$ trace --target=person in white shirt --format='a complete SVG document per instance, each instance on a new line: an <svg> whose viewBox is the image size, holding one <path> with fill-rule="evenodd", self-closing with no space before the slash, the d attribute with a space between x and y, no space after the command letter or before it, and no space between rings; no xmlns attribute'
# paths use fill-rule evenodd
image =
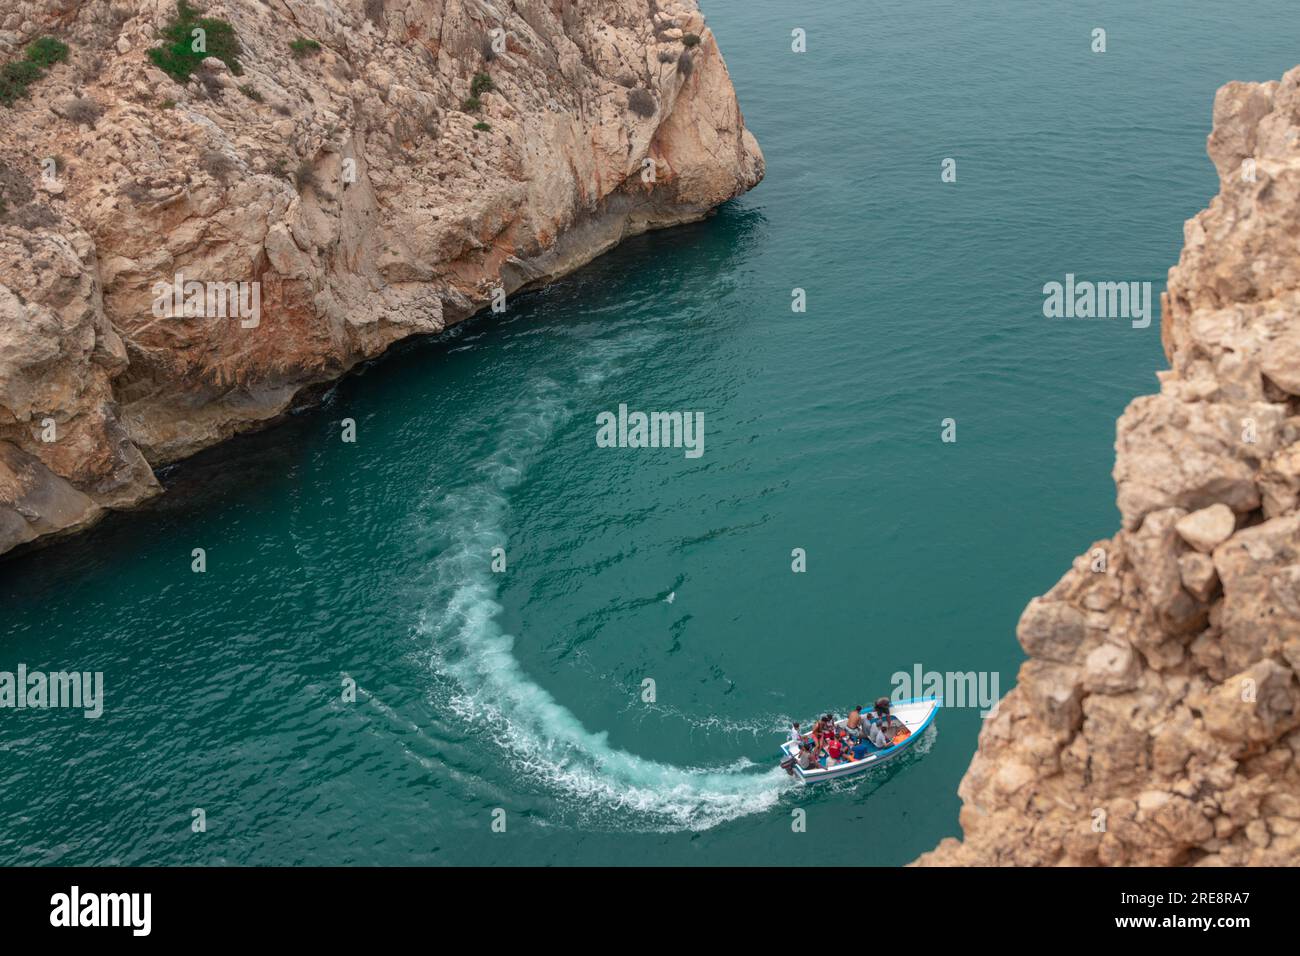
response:
<svg viewBox="0 0 1300 956"><path fill-rule="evenodd" d="M883 749L890 746L890 742L882 730L878 721L874 720L864 721L864 725L867 738L875 747Z"/></svg>

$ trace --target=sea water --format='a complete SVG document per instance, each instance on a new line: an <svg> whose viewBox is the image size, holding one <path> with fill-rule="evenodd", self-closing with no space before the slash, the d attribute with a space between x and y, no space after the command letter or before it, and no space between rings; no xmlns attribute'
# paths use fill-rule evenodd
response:
<svg viewBox="0 0 1300 956"><path fill-rule="evenodd" d="M977 674L981 686L1013 687L1022 655L1013 636L1020 609L1117 523L1110 475L1114 419L1163 366L1157 322L1047 317L1043 287L1062 280L1162 284L1181 247L1182 226L1218 189L1204 150L1214 89L1230 79L1270 80L1296 64L1292 2L825 2L710 0L704 5L767 163L767 181L705 222L633 239L572 277L435 339L406 345L337 385L320 408L166 471L167 497L71 541L0 564L0 670L102 673L102 715L88 721L78 709L0 709L0 862L87 864L632 864L903 864L959 830L957 790L987 710L976 698L946 710L907 756L854 782L800 790L774 764L788 724L890 694L897 673ZM601 415L623 407L700 417L704 452L598 440Z"/></svg>

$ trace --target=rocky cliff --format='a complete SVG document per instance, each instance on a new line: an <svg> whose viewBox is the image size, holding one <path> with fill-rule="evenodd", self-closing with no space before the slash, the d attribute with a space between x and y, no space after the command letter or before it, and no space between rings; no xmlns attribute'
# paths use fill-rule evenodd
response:
<svg viewBox="0 0 1300 956"><path fill-rule="evenodd" d="M0 552L42 536L82 528L109 509L130 507L160 492L153 469L277 417L324 383L408 335L436 332L509 294L570 272L633 233L696 219L762 179L763 157L742 119L722 56L693 0L213 0L192 11L169 0L17 0L0 11L0 430ZM191 28L205 31L196 56Z"/></svg>
<svg viewBox="0 0 1300 956"><path fill-rule="evenodd" d="M948 838L918 864L1115 865L1283 865L1300 863L1300 358L1300 67L1277 83L1229 83L1216 96L1208 151L1219 172L1220 194L1185 227L1185 245L1163 301L1162 338L1171 369L1159 374L1160 392L1134 400L1118 422L1114 473L1123 528L1111 539L1095 543L1048 593L1029 602L1016 633L1028 657L1016 684L980 734L978 750L961 785L963 842Z"/></svg>

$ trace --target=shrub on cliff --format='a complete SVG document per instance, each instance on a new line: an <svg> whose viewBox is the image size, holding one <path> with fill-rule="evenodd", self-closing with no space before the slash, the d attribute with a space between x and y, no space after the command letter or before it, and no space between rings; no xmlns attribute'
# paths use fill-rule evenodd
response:
<svg viewBox="0 0 1300 956"><path fill-rule="evenodd" d="M295 58L303 58L310 55L318 54L322 49L321 44L313 39L305 38L298 38L290 44L291 51Z"/></svg>
<svg viewBox="0 0 1300 956"><path fill-rule="evenodd" d="M44 76L46 68L58 62L67 61L69 46L50 36L42 36L27 46L24 59L12 61L0 68L0 103L7 106L27 95L29 85Z"/></svg>
<svg viewBox="0 0 1300 956"><path fill-rule="evenodd" d="M293 179L294 184L299 193L301 193L308 189L315 189L317 185L315 174L311 162L304 160L295 168Z"/></svg>
<svg viewBox="0 0 1300 956"><path fill-rule="evenodd" d="M64 62L68 59L69 47L62 42L51 36L43 36L30 43L26 51L26 60L43 68L51 66L58 62Z"/></svg>
<svg viewBox="0 0 1300 956"><path fill-rule="evenodd" d="M103 113L103 109L94 99L87 97L80 97L73 100L63 108L65 117L75 123L94 127Z"/></svg>
<svg viewBox="0 0 1300 956"><path fill-rule="evenodd" d="M653 95L647 90L641 87L628 92L628 109L638 116L644 118L652 117L657 109L657 104Z"/></svg>
<svg viewBox="0 0 1300 956"><path fill-rule="evenodd" d="M179 0L176 17L159 33L165 44L148 51L148 55L154 64L180 82L186 82L206 57L211 56L220 60L237 76L244 72L238 58L242 48L231 24L223 20L199 16L201 12L192 7L184 0Z"/></svg>
<svg viewBox="0 0 1300 956"><path fill-rule="evenodd" d="M482 104L480 100L477 96L471 96L463 101L461 108L463 112L476 112L481 108Z"/></svg>
<svg viewBox="0 0 1300 956"><path fill-rule="evenodd" d="M686 33L682 39L683 45L689 49L698 46L702 40L697 34L691 33Z"/></svg>
<svg viewBox="0 0 1300 956"><path fill-rule="evenodd" d="M481 93L493 91L495 88L492 80L489 74L485 73L478 73L472 79L470 89L472 96L477 98Z"/></svg>
<svg viewBox="0 0 1300 956"><path fill-rule="evenodd" d="M216 180L224 184L235 170L235 164L221 150L208 148L201 151L199 158L200 166L211 176Z"/></svg>

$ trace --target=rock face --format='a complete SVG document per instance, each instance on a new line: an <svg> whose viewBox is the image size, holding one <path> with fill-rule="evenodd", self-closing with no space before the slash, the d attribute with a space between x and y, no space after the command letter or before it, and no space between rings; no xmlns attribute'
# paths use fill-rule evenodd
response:
<svg viewBox="0 0 1300 956"><path fill-rule="evenodd" d="M1017 634L1028 655L1017 682L981 733L977 752L960 787L964 841L948 839L916 862L922 865L1279 865L1300 863L1300 361L1300 72L1298 67L1276 83L1226 85L1216 96L1209 153L1220 174L1221 192L1185 229L1185 246L1163 302L1162 340L1172 368L1159 374L1160 394L1135 399L1119 421L1114 472L1124 527L1114 538L1094 544L1052 590L1028 606Z"/></svg>
<svg viewBox="0 0 1300 956"><path fill-rule="evenodd" d="M282 414L313 389L409 335L439 331L503 296L570 272L633 233L693 220L760 182L763 157L742 119L722 56L693 0L270 0L211 0L201 14L230 22L242 47L235 67L212 55L183 83L156 67L147 54L177 10L170 0L19 0L0 12L0 63L20 58L29 41L49 33L68 43L71 54L0 114L0 550L46 535L81 528L109 509L129 507L159 492L152 470ZM176 283L183 294L168 302L164 290Z"/></svg>

